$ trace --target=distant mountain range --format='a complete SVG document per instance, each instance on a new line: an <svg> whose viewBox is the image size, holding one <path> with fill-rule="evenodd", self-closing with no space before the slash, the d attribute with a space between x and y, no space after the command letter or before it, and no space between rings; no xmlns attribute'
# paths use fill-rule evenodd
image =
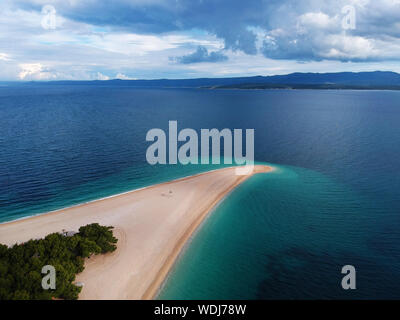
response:
<svg viewBox="0 0 400 320"><path fill-rule="evenodd" d="M296 89L387 89L400 90L400 73L376 71L374 72L366 72L354 73L350 72L332 73L294 73L286 75L281 75L266 77L257 77L249 78L249 81L238 83L227 84L215 86L215 88L229 88L252 89L284 88L289 89L291 88Z"/></svg>
<svg viewBox="0 0 400 320"><path fill-rule="evenodd" d="M107 86L154 87L165 87L222 89L377 89L400 90L400 74L394 72L378 71L373 72L363 72L355 73L351 72L329 73L293 73L285 75L245 77L225 78L208 78L186 79L166 79L144 80L121 80L117 79L102 81L98 80L94 81L61 81L39 82L24 82L19 84L44 84L42 83L57 85L98 85L107 84Z"/></svg>

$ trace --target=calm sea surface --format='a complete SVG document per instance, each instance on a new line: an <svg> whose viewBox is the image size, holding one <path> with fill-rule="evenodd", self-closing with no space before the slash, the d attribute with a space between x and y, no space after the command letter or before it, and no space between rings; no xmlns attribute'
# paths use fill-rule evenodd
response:
<svg viewBox="0 0 400 320"><path fill-rule="evenodd" d="M178 129L225 128L255 128L255 161L276 165L278 170L273 173L254 176L239 187L218 206L198 230L174 267L158 298L168 299L222 298L226 299L329 298L400 298L400 92L387 91L247 90L149 89L104 86L60 86L42 85L0 87L0 223L76 204L211 169L217 166L149 166L145 159L147 131L153 128L168 129L168 120L178 120ZM341 267L348 264L354 265L357 271L357 289L345 291L341 287Z"/></svg>

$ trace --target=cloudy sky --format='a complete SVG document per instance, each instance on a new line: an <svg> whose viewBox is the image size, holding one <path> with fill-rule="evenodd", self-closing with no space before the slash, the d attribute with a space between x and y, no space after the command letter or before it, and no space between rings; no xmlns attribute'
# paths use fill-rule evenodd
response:
<svg viewBox="0 0 400 320"><path fill-rule="evenodd" d="M0 0L0 80L110 79L114 78L129 79L220 77L283 74L293 72L322 72L387 70L400 72L400 0L174 0Z"/></svg>

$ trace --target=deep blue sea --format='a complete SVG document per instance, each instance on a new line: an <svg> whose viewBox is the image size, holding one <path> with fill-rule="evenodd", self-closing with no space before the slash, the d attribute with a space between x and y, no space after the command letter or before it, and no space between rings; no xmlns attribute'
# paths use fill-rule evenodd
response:
<svg viewBox="0 0 400 320"><path fill-rule="evenodd" d="M301 90L219 90L195 89L151 89L109 86L63 85L40 85L0 86L0 222L6 221L61 208L211 169L217 166L148 165L144 155L150 143L145 141L147 131L153 128L168 129L168 120L178 120L178 129L227 128L255 128L255 158L257 162L269 163L279 168L274 173L256 175L234 190L209 216L185 248L158 296L164 299L311 299L400 298L400 92L389 91ZM355 265L357 289L345 291L341 287L343 265Z"/></svg>

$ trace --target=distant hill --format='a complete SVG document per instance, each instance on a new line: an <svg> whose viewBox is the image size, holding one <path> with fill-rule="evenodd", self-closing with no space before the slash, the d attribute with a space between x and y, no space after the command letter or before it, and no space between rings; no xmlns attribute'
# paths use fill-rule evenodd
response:
<svg viewBox="0 0 400 320"><path fill-rule="evenodd" d="M218 88L231 88L254 89L282 88L305 89L387 89L400 90L400 73L376 71L374 72L366 72L354 73L350 72L332 73L294 73L286 75L282 75L266 77L259 77L257 82L249 81L245 81L239 84L226 84L215 87Z"/></svg>
<svg viewBox="0 0 400 320"><path fill-rule="evenodd" d="M164 87L226 89L232 88L247 89L270 89L274 88L313 89L383 89L400 90L400 74L394 72L378 71L373 72L363 72L355 73L351 72L329 73L293 73L285 75L245 77L225 78L208 78L186 79L166 79L144 80L121 80L117 79L104 81L61 81L39 82L24 82L19 84L30 84L75 85L98 85L117 86L140 87Z"/></svg>

